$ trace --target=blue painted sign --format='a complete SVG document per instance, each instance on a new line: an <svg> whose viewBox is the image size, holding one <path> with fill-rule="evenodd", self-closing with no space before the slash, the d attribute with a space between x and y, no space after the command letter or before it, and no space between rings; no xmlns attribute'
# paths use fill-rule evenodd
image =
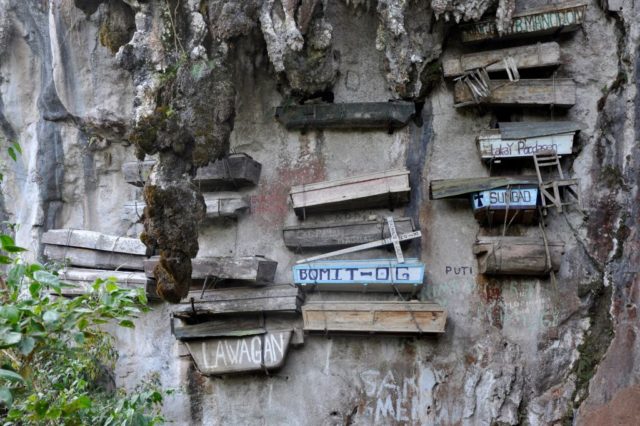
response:
<svg viewBox="0 0 640 426"><path fill-rule="evenodd" d="M424 275L424 264L415 259L408 259L402 264L393 259L375 259L373 260L348 260L320 261L297 265L293 267L293 275L294 283L300 285L331 284L345 285L352 284L370 285L383 284L410 284L414 286L422 284Z"/></svg>
<svg viewBox="0 0 640 426"><path fill-rule="evenodd" d="M508 209L528 209L535 208L537 204L538 194L538 190L537 186L515 186L507 188L505 187L474 193L472 195L472 203L474 210L483 209L506 209L508 205Z"/></svg>

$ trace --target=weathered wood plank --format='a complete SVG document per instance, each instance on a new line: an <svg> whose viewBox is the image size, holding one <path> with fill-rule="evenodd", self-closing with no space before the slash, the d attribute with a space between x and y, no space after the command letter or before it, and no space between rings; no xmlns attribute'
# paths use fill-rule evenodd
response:
<svg viewBox="0 0 640 426"><path fill-rule="evenodd" d="M473 247L473 252L477 257L480 273L484 274L507 275L547 275L551 269L556 271L560 269L561 259L564 250L564 242L550 240L548 246L551 264L549 264L543 238L532 237L490 237L484 236L478 238Z"/></svg>
<svg viewBox="0 0 640 426"><path fill-rule="evenodd" d="M446 310L437 304L428 302L409 301L405 302L308 302L303 306L302 311L305 331L318 332L387 333L410 334L433 333L443 333L446 325Z"/></svg>
<svg viewBox="0 0 640 426"><path fill-rule="evenodd" d="M550 105L567 108L573 106L576 101L576 87L573 79L561 78L555 79L523 79L513 82L506 80L489 80L490 96L483 98L479 98L477 104L492 105L533 106ZM477 105L468 86L461 81L457 81L454 87L454 106L460 106Z"/></svg>
<svg viewBox="0 0 640 426"><path fill-rule="evenodd" d="M538 217L539 194L538 185L511 185L513 186L497 188L472 194L471 198L474 216L480 223L492 225L503 224L505 220L510 223L532 224Z"/></svg>
<svg viewBox="0 0 640 426"><path fill-rule="evenodd" d="M275 117L280 122L288 129L314 129L337 128L376 128L391 129L404 127L415 114L415 104L411 102L401 101L391 102L350 103L338 104L317 104L282 106L276 108Z"/></svg>
<svg viewBox="0 0 640 426"><path fill-rule="evenodd" d="M277 262L261 256L247 256L243 257L205 257L192 259L192 279L204 279L208 277L214 277L220 280L234 280L249 281L255 284L264 284L273 282L277 266ZM144 269L147 276L153 278L153 270L158 262L159 258L157 255L144 261Z"/></svg>
<svg viewBox="0 0 640 426"><path fill-rule="evenodd" d="M148 299L153 300L159 299L155 289L155 283L151 280L147 278L144 272L136 272L105 270L101 270L78 268L66 268L57 272L62 282L76 286L72 288L65 287L61 289L61 295L68 296L80 295L90 292L92 284L98 279L106 280L111 277L115 278L117 283L121 287L131 289L144 288Z"/></svg>
<svg viewBox="0 0 640 426"><path fill-rule="evenodd" d="M466 198L472 193L490 190L496 188L522 184L537 185L538 181L537 176L516 176L512 177L504 176L499 177L482 177L454 179L439 179L430 181L430 199L455 198Z"/></svg>
<svg viewBox="0 0 640 426"><path fill-rule="evenodd" d="M283 236L285 244L288 248L295 249L338 248L375 241L381 239L390 237L388 226L386 221L378 220L370 221L347 223L334 223L318 225L296 226L285 227L283 231ZM412 232L414 229L413 222L411 218L394 218L398 234Z"/></svg>
<svg viewBox="0 0 640 426"><path fill-rule="evenodd" d="M44 254L48 259L60 262L68 262L69 265L96 269L119 270L143 270L143 263L145 256L136 255L114 252L103 251L74 247L69 247L54 245L45 245Z"/></svg>
<svg viewBox="0 0 640 426"><path fill-rule="evenodd" d="M211 220L221 217L237 217L250 209L250 203L248 197L230 195L220 196L216 196L209 194L204 194L206 209L206 218ZM124 204L121 217L123 221L134 223L141 221L144 209L146 204L140 201L131 201Z"/></svg>
<svg viewBox="0 0 640 426"><path fill-rule="evenodd" d="M353 291L392 292L396 291L405 292L415 292L422 286L424 277L424 264L415 259L406 259L404 263L399 263L393 259L373 259L369 260L348 260L320 261L293 266L293 279L295 284L307 288L332 291Z"/></svg>
<svg viewBox="0 0 640 426"><path fill-rule="evenodd" d="M445 77L453 77L461 75L465 72L475 69L486 67L487 72L495 72L504 71L504 65L501 61L507 57L513 58L519 70L537 68L558 66L561 62L560 55L560 48L557 42L549 42L547 43L539 43L535 45L524 46L495 50L477 52L461 55L460 57L448 59L443 61L443 72Z"/></svg>
<svg viewBox="0 0 640 426"><path fill-rule="evenodd" d="M471 43L495 39L508 39L522 37L534 37L577 30L582 24L586 15L587 4L583 2L565 2L559 4L547 5L537 8L529 8L513 15L511 25L500 34L497 29L495 20L487 20L460 26L462 42Z"/></svg>
<svg viewBox="0 0 640 426"><path fill-rule="evenodd" d="M268 331L267 333L253 336L241 337L213 338L186 341L187 346L200 372L205 375L215 375L253 371L261 371L278 369L283 365L287 354L292 334L291 330L283 331Z"/></svg>
<svg viewBox="0 0 640 426"><path fill-rule="evenodd" d="M181 318L173 317L171 321L172 332L177 340L186 340L199 339L211 337L237 337L264 334L266 331L264 321L260 313L256 313L230 316L224 315L208 318L206 320L196 322Z"/></svg>
<svg viewBox="0 0 640 426"><path fill-rule="evenodd" d="M72 229L57 229L45 232L42 237L42 243L52 245L64 246L81 248L111 252L138 255L145 255L146 251L146 247L139 239L103 234L98 232Z"/></svg>
<svg viewBox="0 0 640 426"><path fill-rule="evenodd" d="M289 194L295 211L298 216L303 216L307 213L322 211L388 206L407 202L410 190L409 181L409 171L405 169L397 169L341 179L296 186L292 187Z"/></svg>
<svg viewBox="0 0 640 426"><path fill-rule="evenodd" d="M584 127L581 123L570 121L546 121L542 122L502 122L498 123L501 136L503 140L512 140L557 135L567 133L575 133Z"/></svg>

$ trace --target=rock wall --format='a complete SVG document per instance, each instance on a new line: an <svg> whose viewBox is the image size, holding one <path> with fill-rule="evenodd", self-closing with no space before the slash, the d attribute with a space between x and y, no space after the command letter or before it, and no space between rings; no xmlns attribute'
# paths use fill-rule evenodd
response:
<svg viewBox="0 0 640 426"><path fill-rule="evenodd" d="M637 424L639 354L637 307L639 290L638 185L640 110L636 104L640 7L630 0L589 3L583 31L559 36L563 64L556 76L573 78L577 85L577 105L565 112L555 109L454 109L451 83L441 79L438 60L463 52L455 22L493 15L505 26L512 12L540 2L374 1L208 1L66 0L36 1L0 0L0 127L3 140L18 140L24 151L17 164L2 158L3 183L0 213L17 224L16 240L40 257L40 234L50 228L79 228L119 235L139 236L142 225L122 222L119 215L125 201L143 198L143 190L125 184L119 167L146 152L159 158L156 187L184 192L170 200L146 198L160 213L147 211L147 233L177 203L195 199L183 227L153 231L153 244L191 256L195 248L200 256L261 254L278 261L277 282L291 282L291 267L300 256L284 247L281 227L299 223L286 199L290 186L404 166L411 170L412 202L393 213L411 216L424 234L420 243L413 243L405 254L420 257L426 265L426 285L420 297L440 303L449 311L446 333L436 338L307 336L303 347L291 350L285 365L278 373L209 378L201 375L170 333L168 304L157 304L133 329L116 331L121 355L116 372L119 385L131 386L150 372L159 372L164 387L177 389L165 404L165 415L178 424L543 424L605 424L620 419ZM557 279L487 278L478 274L471 246L481 229L465 202L429 201L428 182L439 178L489 176L489 169L479 161L474 141L479 131L504 118L515 120L571 119L586 124L578 139L579 153L562 163L580 181L583 209L549 214L547 233L567 243ZM313 98L342 102L405 99L418 102L421 119L391 134L377 131L288 131L274 120L273 107ZM227 151L246 152L263 165L259 186L239 191L251 198L250 214L196 227L199 191L188 183L196 168ZM360 219L389 214L385 209L329 214L308 221ZM161 245L179 229L182 234L179 248ZM312 293L307 300L340 299L340 294ZM536 236L538 228L515 226L513 232ZM361 257L388 257L388 251L359 253Z"/></svg>

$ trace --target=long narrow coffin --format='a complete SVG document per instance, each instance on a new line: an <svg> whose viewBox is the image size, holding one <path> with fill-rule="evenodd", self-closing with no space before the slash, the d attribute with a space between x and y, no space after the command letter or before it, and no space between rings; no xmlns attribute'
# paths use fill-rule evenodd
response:
<svg viewBox="0 0 640 426"><path fill-rule="evenodd" d="M531 157L539 153L555 153L559 156L572 154L574 136L581 127L579 123L564 121L559 122L521 122L499 123L499 129L484 130L477 138L477 144L481 157L486 160Z"/></svg>
<svg viewBox="0 0 640 426"><path fill-rule="evenodd" d="M232 280L245 281L258 285L262 285L273 282L277 266L277 262L266 258L262 256L246 256L244 257L205 257L192 259L192 279L200 280L208 278L215 278L219 280ZM153 271L159 260L159 256L155 256L144 261L144 270L148 277L154 278Z"/></svg>
<svg viewBox="0 0 640 426"><path fill-rule="evenodd" d="M479 267L480 273L494 275L547 275L551 269L556 271L560 268L561 258L564 251L564 243L560 241L548 241L549 260L543 238L527 237L492 237L484 236L478 238L473 247L473 251L477 258Z"/></svg>
<svg viewBox="0 0 640 426"><path fill-rule="evenodd" d="M175 317L191 317L195 315L200 315L261 312L299 312L304 296L297 287L288 284L272 285L256 288L232 288L205 290L204 295L201 290L192 291L177 305L172 308Z"/></svg>
<svg viewBox="0 0 640 426"><path fill-rule="evenodd" d="M503 59L510 57L514 60L518 70L551 67L556 67L561 63L560 54L560 48L557 42L549 42L547 43L540 43L533 45L502 49L477 52L461 55L460 57L448 59L443 61L443 72L445 77L455 77L472 70L485 67L488 72L495 72L504 71Z"/></svg>
<svg viewBox="0 0 640 426"><path fill-rule="evenodd" d="M446 310L435 303L413 301L403 302L308 302L303 306L302 311L305 331L314 332L388 333L402 334L442 333L445 331L446 319Z"/></svg>
<svg viewBox="0 0 640 426"><path fill-rule="evenodd" d="M171 327L173 335L178 339L182 341L214 337L231 336L239 337L266 333L265 319L261 313L241 313L243 314L225 315L218 315L201 320L198 318L192 319L188 317L179 318L175 316L171 318Z"/></svg>
<svg viewBox="0 0 640 426"><path fill-rule="evenodd" d="M454 87L454 107L479 104L499 106L545 106L552 105L556 107L568 108L573 106L576 101L576 87L573 79L563 78L551 78L547 79L523 79L513 82L506 80L489 80L490 95L486 97L475 100L468 86L462 81L457 81Z"/></svg>
<svg viewBox="0 0 640 426"><path fill-rule="evenodd" d="M470 194L508 186L519 185L537 185L538 181L536 176L516 176L514 177L504 176L498 177L481 177L453 179L438 179L430 181L430 195L431 199L457 198L468 198Z"/></svg>
<svg viewBox="0 0 640 426"><path fill-rule="evenodd" d="M565 2L560 4L548 5L536 8L531 8L513 15L511 25L504 30L502 34L499 33L494 20L488 20L461 25L461 38L464 43L472 43L495 39L507 39L523 37L535 37L577 30L584 22L587 4L583 2Z"/></svg>
<svg viewBox="0 0 640 426"><path fill-rule="evenodd" d="M403 264L391 259L373 259L369 260L347 260L319 261L293 266L293 280L296 285L320 290L337 291L415 292L422 286L424 275L424 264L415 259L407 259Z"/></svg>
<svg viewBox="0 0 640 426"><path fill-rule="evenodd" d="M66 262L70 265L91 268L113 270L119 269L132 270L143 270L143 263L147 249L139 239L108 235L92 231L65 229L58 229L45 232L42 238L45 248L44 254L51 260Z"/></svg>
<svg viewBox="0 0 640 426"><path fill-rule="evenodd" d="M205 375L216 375L257 371L270 371L280 368L284 363L293 334L293 330L283 330L281 331L270 331L260 334L245 336L225 336L217 338L211 338L196 340L189 340L185 343L199 371Z"/></svg>
<svg viewBox="0 0 640 426"><path fill-rule="evenodd" d="M288 129L303 129L348 128L376 128L391 129L404 127L415 114L415 106L413 102L397 101L391 102L350 103L336 104L317 104L282 106L276 108L275 117L280 122Z"/></svg>
<svg viewBox="0 0 640 426"><path fill-rule="evenodd" d="M155 282L151 280L142 272L123 271L101 270L78 268L69 267L59 271L58 276L62 282L73 285L75 287L65 287L61 288L61 294L65 296L72 296L79 295L91 292L91 287L98 278L104 280L113 277L121 288L133 289L141 288L145 290L146 294L149 299L158 299L155 289Z"/></svg>
<svg viewBox="0 0 640 426"><path fill-rule="evenodd" d="M335 223L323 225L294 226L284 227L283 234L285 245L292 250L303 249L337 248L366 243L390 237L388 226L386 221L374 220L376 221L369 221L349 223ZM415 229L411 218L395 218L395 224L398 234L402 234L411 232Z"/></svg>
<svg viewBox="0 0 640 426"><path fill-rule="evenodd" d="M289 195L294 209L298 216L303 217L308 213L336 210L394 206L408 201L410 189L409 182L409 171L405 169L397 169L341 179L296 186L292 187Z"/></svg>
<svg viewBox="0 0 640 426"><path fill-rule="evenodd" d="M209 194L204 194L206 209L206 219L214 219L224 217L234 218L239 216L248 211L250 207L250 203L248 197L233 195L216 196ZM146 203L139 201L131 201L124 204L121 216L123 221L134 223L141 221Z"/></svg>
<svg viewBox="0 0 640 426"><path fill-rule="evenodd" d="M229 155L204 167L199 168L194 179L194 183L198 185L204 190L211 190L232 189L254 185L258 183L262 168L261 164L248 155L243 153ZM153 160L146 161L132 162L125 162L122 167L122 171L125 181L130 184L142 187L148 178L152 168L156 162Z"/></svg>
<svg viewBox="0 0 640 426"><path fill-rule="evenodd" d="M494 188L489 190L473 193L471 198L473 208L474 216L480 223L492 225L502 224L506 221L512 223L532 224L538 219L539 192L537 185L513 185L513 186Z"/></svg>

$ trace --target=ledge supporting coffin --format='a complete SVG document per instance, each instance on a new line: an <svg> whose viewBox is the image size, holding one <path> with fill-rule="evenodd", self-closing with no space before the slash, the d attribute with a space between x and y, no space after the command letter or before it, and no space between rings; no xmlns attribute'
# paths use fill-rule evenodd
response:
<svg viewBox="0 0 640 426"><path fill-rule="evenodd" d="M275 118L288 129L316 129L337 128L341 129L348 128L372 128L395 129L405 126L415 114L415 106L413 102L399 101L391 102L352 103L336 104L317 104L282 106L276 108Z"/></svg>
<svg viewBox="0 0 640 426"><path fill-rule="evenodd" d="M373 333L414 334L433 333L444 333L446 323L446 310L435 303L414 301L400 302L368 302L343 301L339 302L307 302L302 309L304 325L304 330L311 332Z"/></svg>
<svg viewBox="0 0 640 426"><path fill-rule="evenodd" d="M475 100L468 86L461 81L456 82L454 86L454 106L459 107L480 104L498 106L545 106L552 105L556 107L568 108L573 106L576 101L576 87L573 79L560 78L556 79L523 79L513 82L506 80L489 80L490 95L486 97Z"/></svg>
<svg viewBox="0 0 640 426"><path fill-rule="evenodd" d="M516 237L492 237L484 236L478 238L472 249L477 258L480 273L494 275L548 275L551 270L557 271L560 267L561 259L564 249L564 243L559 241L548 241L548 247L550 263L545 246L545 242L542 238Z"/></svg>
<svg viewBox="0 0 640 426"><path fill-rule="evenodd" d="M308 213L362 208L385 207L391 207L408 201L410 189L409 182L409 171L405 169L398 169L335 180L295 186L291 190L289 194L294 210L299 217L303 217Z"/></svg>

